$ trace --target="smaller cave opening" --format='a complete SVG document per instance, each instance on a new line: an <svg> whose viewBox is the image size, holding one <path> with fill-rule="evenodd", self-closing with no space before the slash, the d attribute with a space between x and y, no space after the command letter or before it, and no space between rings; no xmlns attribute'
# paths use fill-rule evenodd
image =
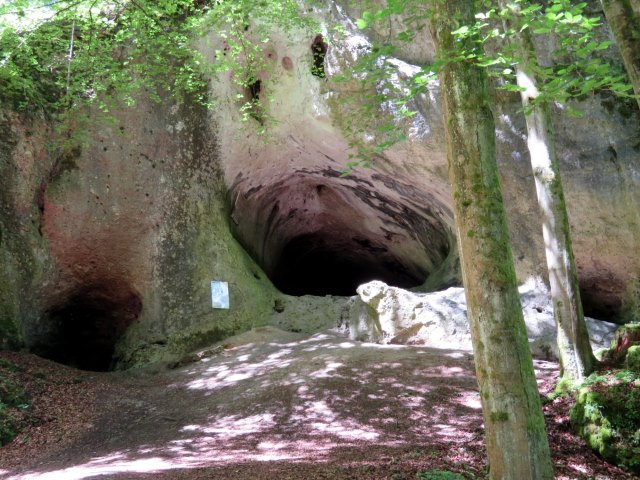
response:
<svg viewBox="0 0 640 480"><path fill-rule="evenodd" d="M312 75L321 78L326 78L325 67L325 57L328 50L328 45L321 34L318 34L315 38L311 45L312 59L312 66L311 71Z"/></svg>
<svg viewBox="0 0 640 480"><path fill-rule="evenodd" d="M264 123L264 115L263 106L260 98L262 91L262 83L260 79L254 79L246 84L244 96L246 101L245 105L241 107L241 111L247 113L261 125Z"/></svg>
<svg viewBox="0 0 640 480"><path fill-rule="evenodd" d="M45 333L32 348L33 352L42 357L83 370L94 371L109 371L113 366L113 360L116 344L128 328L139 316L142 310L142 302L139 295L126 285L111 282L90 285L79 289L67 296L63 301L56 303L46 311L43 325Z"/></svg>
<svg viewBox="0 0 640 480"><path fill-rule="evenodd" d="M347 239L337 239L331 235L320 233L300 235L292 239L284 246L271 276L274 284L283 293L295 296L310 295L322 296L326 295L347 296L355 295L358 286L372 280L380 280L390 285L406 288L414 287L423 283L426 277L410 273L402 261L391 254L383 247L374 245L359 238Z"/></svg>
<svg viewBox="0 0 640 480"><path fill-rule="evenodd" d="M251 102L256 102L260 100L261 86L261 80L257 79L255 81L251 82L247 86L247 93L249 98Z"/></svg>

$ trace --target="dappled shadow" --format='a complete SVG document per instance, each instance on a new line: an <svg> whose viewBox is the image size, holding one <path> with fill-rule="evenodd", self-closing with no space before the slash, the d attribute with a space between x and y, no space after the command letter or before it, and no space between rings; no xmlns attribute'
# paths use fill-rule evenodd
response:
<svg viewBox="0 0 640 480"><path fill-rule="evenodd" d="M3 477L15 480L81 479L109 475L113 478L130 478L143 473L219 467L269 461L291 462L334 463L339 455L351 452L350 462L361 460L378 449L388 452L446 447L453 452L471 445L482 449L482 419L471 355L461 351L351 342L331 334L319 334L299 341L242 345L178 370L151 377L127 379L124 386L105 399L105 414L77 446L49 458L39 459L35 469L26 462L21 472L9 472Z"/></svg>

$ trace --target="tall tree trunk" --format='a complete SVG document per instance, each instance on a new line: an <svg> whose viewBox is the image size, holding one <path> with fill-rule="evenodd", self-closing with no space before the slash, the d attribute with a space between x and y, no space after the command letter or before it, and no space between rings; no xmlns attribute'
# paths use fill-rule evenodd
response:
<svg viewBox="0 0 640 480"><path fill-rule="evenodd" d="M544 480L554 478L542 411L518 293L504 207L501 194L495 152L495 126L489 106L485 71L469 62L457 61L445 65L440 73L443 94L450 183L452 188L456 226L478 380L482 402L491 479ZM463 25L474 23L474 0L447 1L433 0L432 29L440 57L448 57L460 45L450 33Z"/></svg>
<svg viewBox="0 0 640 480"><path fill-rule="evenodd" d="M638 0L601 0L606 19L612 31L622 56L624 64L636 95L640 95L640 15L637 11L640 9ZM637 100L640 108L640 96Z"/></svg>
<svg viewBox="0 0 640 480"><path fill-rule="evenodd" d="M521 30L516 25L514 42L518 52L518 62L516 66L517 84L522 87L521 96L526 120L528 144L541 218L551 296L557 330L557 341L563 377L574 381L581 380L592 372L596 363L591 347L580 298L578 279L572 247L569 220L564 197L559 165L556 154L549 107L546 102L536 101L539 96L538 82L535 74L537 63L533 42L528 29ZM499 4L502 9L507 8L507 2L500 0Z"/></svg>

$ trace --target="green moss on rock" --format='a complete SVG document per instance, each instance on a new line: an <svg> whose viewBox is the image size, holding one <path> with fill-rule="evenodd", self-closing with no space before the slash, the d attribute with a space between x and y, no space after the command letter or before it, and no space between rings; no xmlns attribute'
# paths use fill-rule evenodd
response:
<svg viewBox="0 0 640 480"><path fill-rule="evenodd" d="M578 392L575 406L571 410L571 421L575 429L585 440L590 447L605 459L636 474L640 474L640 376L628 370L623 370L614 374L596 375L590 376Z"/></svg>
<svg viewBox="0 0 640 480"><path fill-rule="evenodd" d="M640 346L640 323L629 323L618 328L612 341L609 349L602 356L602 361L610 366L619 367L624 365L628 350L634 346Z"/></svg>
<svg viewBox="0 0 640 480"><path fill-rule="evenodd" d="M640 346L634 345L629 348L627 352L626 361L626 368L640 375Z"/></svg>

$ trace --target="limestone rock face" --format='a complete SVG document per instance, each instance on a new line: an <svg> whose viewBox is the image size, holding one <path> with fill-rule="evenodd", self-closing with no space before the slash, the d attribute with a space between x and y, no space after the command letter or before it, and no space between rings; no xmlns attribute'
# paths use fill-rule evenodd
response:
<svg viewBox="0 0 640 480"><path fill-rule="evenodd" d="M214 114L221 129L221 162L230 195L233 233L284 294L352 295L357 285L376 278L392 285L426 291L461 285L454 233L439 87L435 80L412 106L418 113L410 119L396 119L396 128L404 132L408 140L376 154L371 169L358 169L344 178L340 173L354 152L353 142L373 147L385 138L377 129L384 113L393 115L393 108L387 105L375 113L362 107L376 90L363 90L358 81L335 81L376 38L388 38L397 26L390 24L391 31L359 31L352 21L359 12L338 2L322 17L342 24L346 36L329 43L324 64L325 79L314 76L314 32L273 32L264 48L269 66L261 75L260 92L268 122L266 138L259 136L256 121L240 122L236 98L244 92L225 77L212 82L212 93L220 103ZM582 118L571 118L558 107L554 112L555 137L564 180L585 309L589 315L622 323L638 317L640 252L640 159L637 105L599 95L575 104L584 114ZM500 169L519 281L546 275L541 230L519 96L496 91L494 104ZM435 56L425 28L419 49L401 47L395 60L398 82ZM212 59L217 40L214 34L203 42L203 52Z"/></svg>
<svg viewBox="0 0 640 480"><path fill-rule="evenodd" d="M203 109L186 105L157 105L141 97L135 109L114 109L113 118L103 118L91 111L92 124L85 131L87 140L66 154L46 153L46 125L22 125L14 118L15 144L8 152L7 172L17 165L23 170L9 177L2 175L3 191L8 193L2 210L2 253L17 266L7 272L12 285L2 288L3 311L3 326L8 318L16 319L14 336L38 354L79 367L98 370L111 368L116 362L123 366L176 355L256 325L272 310L274 291L269 281L230 235L225 196L215 149L215 134ZM230 283L232 309L215 311L211 305L210 281L223 280ZM28 128L42 132L34 139L23 134Z"/></svg>
<svg viewBox="0 0 640 480"><path fill-rule="evenodd" d="M443 291L428 293L415 293L389 286L378 280L360 286L342 326L351 339L387 344L424 345L437 348L447 348L471 350L471 336L466 314L466 303L463 289L453 287ZM519 288L532 354L539 356L558 358L555 321L548 291L541 282L529 281ZM617 328L617 324L586 318L593 349L603 348L609 344Z"/></svg>
<svg viewBox="0 0 640 480"><path fill-rule="evenodd" d="M50 132L45 122L40 119L34 119L27 125L20 116L0 110L0 348L14 348L23 345L22 326L35 323L43 308L42 299L38 293L39 287L51 268L47 242L40 236L40 186L52 165L45 147L47 137Z"/></svg>

